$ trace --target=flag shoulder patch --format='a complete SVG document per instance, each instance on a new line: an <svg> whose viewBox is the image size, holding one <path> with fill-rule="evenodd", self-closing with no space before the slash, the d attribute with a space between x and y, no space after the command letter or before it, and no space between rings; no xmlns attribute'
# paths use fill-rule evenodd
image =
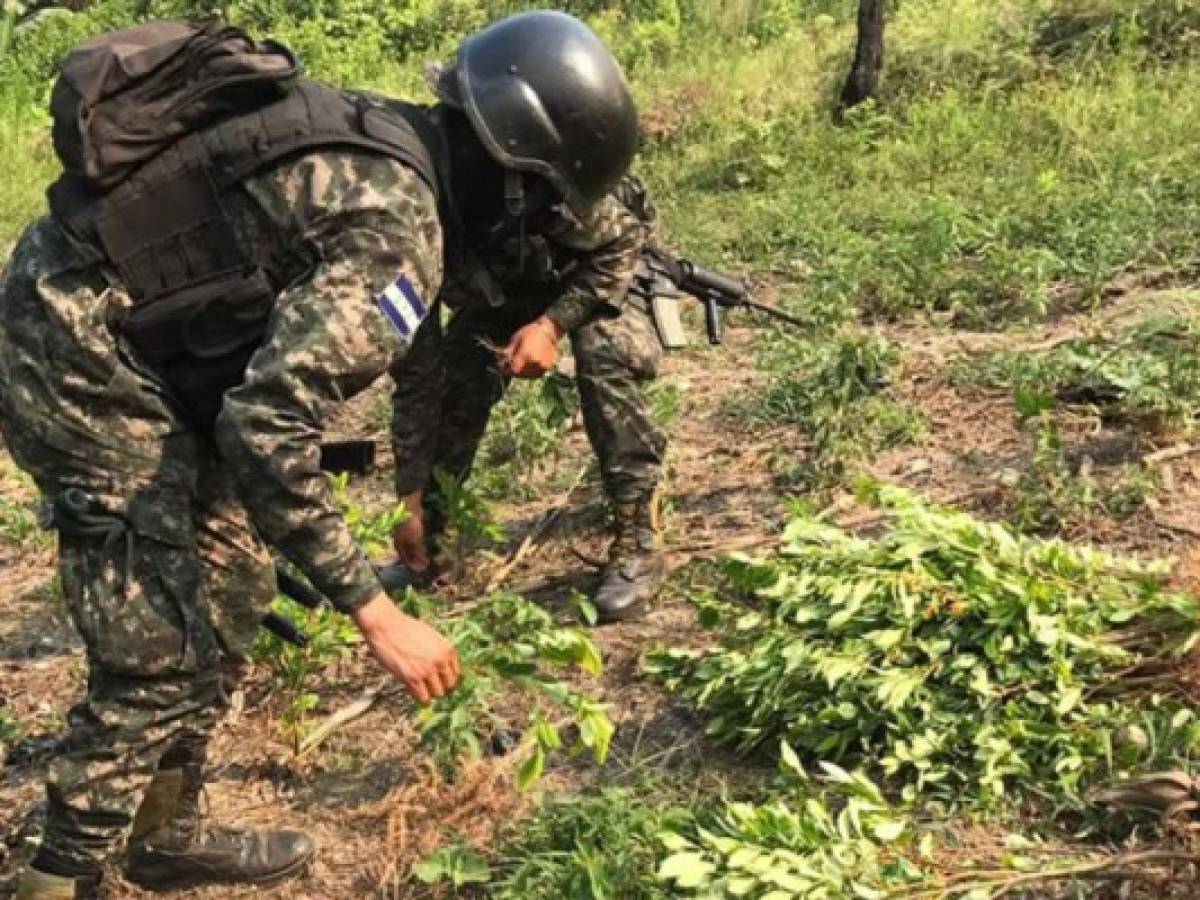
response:
<svg viewBox="0 0 1200 900"><path fill-rule="evenodd" d="M384 315L398 334L406 343L411 341L417 329L428 313L428 307L418 294L410 279L402 272L378 295L377 302Z"/></svg>

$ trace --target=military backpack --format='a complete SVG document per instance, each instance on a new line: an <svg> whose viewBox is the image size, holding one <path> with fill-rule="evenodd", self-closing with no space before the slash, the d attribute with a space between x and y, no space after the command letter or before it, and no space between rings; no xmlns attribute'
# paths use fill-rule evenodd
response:
<svg viewBox="0 0 1200 900"><path fill-rule="evenodd" d="M78 244L111 271L133 300L110 324L165 381L197 425L210 426L218 413L224 392L242 381L248 360L261 343L271 309L283 285L272 283L266 262L245 249L222 201L229 189L269 164L315 149L342 147L378 151L411 166L437 194L440 181L429 148L433 139L417 108L358 93L341 91L304 77L294 53L276 42L254 42L243 31L217 23L151 22L98 36L68 54L52 92L53 143L64 172L48 191L51 213Z"/></svg>

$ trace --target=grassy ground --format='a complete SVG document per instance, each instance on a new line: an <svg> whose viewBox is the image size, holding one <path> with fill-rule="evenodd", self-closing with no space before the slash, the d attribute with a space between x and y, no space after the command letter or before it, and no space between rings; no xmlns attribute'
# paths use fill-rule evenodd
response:
<svg viewBox="0 0 1200 900"><path fill-rule="evenodd" d="M648 132L641 166L655 187L673 245L751 278L765 297L806 315L811 328L787 335L733 314L724 349L693 348L670 356L654 404L673 435L667 497L673 580L645 622L594 631L606 665L598 678L574 670L565 682L607 704L616 731L606 764L549 752L544 778L531 794L514 790L528 755L519 751L440 769L479 720L485 746L526 723L529 693L476 687L458 722L421 720L390 697L311 752L296 753L297 740L381 679L332 616L308 621L323 647L303 659L266 646L217 745L210 807L240 821L300 821L320 836L324 850L313 872L278 896L690 897L705 882L713 896L810 896L793 881L733 882L730 847L784 867L791 851L821 869L829 896L1035 896L1194 897L1195 856L1183 828L1143 822L1136 828L1048 785L1071 782L1062 771L1012 779L1013 802L983 804L970 786L950 803L908 806L900 782L873 771L873 740L844 760L883 785L798 782L777 742L738 752L713 738L742 723L735 708L723 723L644 672L656 648L715 648L723 638L696 609L717 597L754 605L720 562L729 552L766 552L787 520L805 509L872 540L889 522L853 489L865 476L1036 535L1177 562L1169 585L1194 593L1200 573L1200 450L1194 437L1200 295L1191 288L1200 200L1197 182L1200 16L1188 2L905 0L890 23L886 88L880 103L835 126L829 112L851 46L850 4L804 4L804 15L773 18L771 2L647 4L653 15L625 20L614 6L599 19L631 65ZM567 379L520 389L504 403L484 454L489 469L463 509L470 548L436 600L437 615L467 629L494 588L515 590L551 610L562 627L574 622L572 596L595 583L589 562L604 555L603 507ZM33 526L34 496L10 466L0 476L0 745L58 731L83 675L80 652L56 607L51 547ZM14 164L0 171L0 247L37 211L54 164L33 84L0 87L0 148ZM286 36L313 50L317 71L345 81L415 86L415 60L383 72L378 49L358 51L325 20L280 19ZM44 758L35 754L0 780L0 859L10 868L26 853ZM1186 660L1159 666L1134 700L1115 701L1110 737L1132 734L1129 717L1197 696L1196 666ZM1153 735L1143 762L1188 767L1197 739L1186 723ZM376 477L347 487L365 534L387 506L387 454ZM1139 769L1107 762L1062 719L1050 723L1056 744L1112 777ZM350 410L337 432L382 434L378 395ZM951 880L962 871L992 872L992 887L972 895ZM545 706L568 745L576 735L570 714ZM801 744L797 765L812 773L824 756ZM422 4L412 3L408 34L420 34ZM772 733L787 730L778 695ZM695 18L711 24L699 53ZM453 4L467 23L478 4ZM252 20L267 7L235 7ZM1027 875L1068 872L1037 884Z"/></svg>

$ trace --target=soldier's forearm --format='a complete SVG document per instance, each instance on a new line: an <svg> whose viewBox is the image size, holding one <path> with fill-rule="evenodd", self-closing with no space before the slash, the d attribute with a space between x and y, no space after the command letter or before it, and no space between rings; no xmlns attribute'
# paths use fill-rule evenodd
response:
<svg viewBox="0 0 1200 900"><path fill-rule="evenodd" d="M563 335L571 332L595 317L600 310L610 305L608 301L590 296L569 293L560 298L547 309L545 317L551 321ZM611 312L616 313L617 309L614 305Z"/></svg>
<svg viewBox="0 0 1200 900"><path fill-rule="evenodd" d="M319 469L319 451L315 433L307 437L280 424L258 408L243 408L228 402L214 432L222 456L237 480L241 498L263 538L289 559L336 608L348 613L379 590L378 580L364 552L358 547L334 501L326 475Z"/></svg>

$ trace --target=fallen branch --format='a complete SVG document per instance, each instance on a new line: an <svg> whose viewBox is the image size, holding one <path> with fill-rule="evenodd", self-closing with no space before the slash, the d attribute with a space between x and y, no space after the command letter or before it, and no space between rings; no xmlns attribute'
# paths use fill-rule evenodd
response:
<svg viewBox="0 0 1200 900"><path fill-rule="evenodd" d="M569 547L568 552L586 565L597 570L601 569L606 565L606 561L597 557L593 557L574 547Z"/></svg>
<svg viewBox="0 0 1200 900"><path fill-rule="evenodd" d="M986 891L989 898L996 900L1018 889L1041 883L1077 879L1145 879L1148 874L1133 867L1157 863L1200 863L1200 855L1173 851L1145 851L1108 857L1050 871L1017 873L1002 869L991 869L968 871L951 876L942 884L934 888L918 887L894 895L905 900L941 900Z"/></svg>
<svg viewBox="0 0 1200 900"><path fill-rule="evenodd" d="M315 749L334 733L369 712L380 700L389 699L399 695L404 690L403 686L392 683L385 683L331 714L300 741L297 754L300 758Z"/></svg>
<svg viewBox="0 0 1200 900"><path fill-rule="evenodd" d="M1169 461L1185 457L1195 452L1196 448L1189 444L1185 443L1180 443L1170 447L1145 455L1142 460L1144 464L1151 465Z"/></svg>
<svg viewBox="0 0 1200 900"><path fill-rule="evenodd" d="M484 588L483 594L490 594L502 585L504 581L521 562L532 552L538 539L566 508L572 496L582 481L588 469L585 465L577 473L568 489L555 500L551 508L547 510L507 561L490 577Z"/></svg>
<svg viewBox="0 0 1200 900"><path fill-rule="evenodd" d="M1162 528L1195 537L1200 537L1200 525L1195 525L1186 522L1172 521L1156 515L1153 522L1158 526Z"/></svg>
<svg viewBox="0 0 1200 900"><path fill-rule="evenodd" d="M756 548L776 543L779 539L778 534L768 534L755 533L736 535L724 540L697 544L668 546L665 550L668 556L690 558L703 554L717 554Z"/></svg>
<svg viewBox="0 0 1200 900"><path fill-rule="evenodd" d="M966 873L954 879L957 883L948 890L946 896L951 896L955 893L970 893L981 888L992 889L991 898L1000 898L1018 888L1027 887L1034 884L1080 878L1144 878L1145 874L1129 867L1159 862L1199 862L1200 858L1193 854L1169 851L1147 851L1122 855L1049 872L1024 873L1010 876L999 881L968 881L975 873Z"/></svg>

